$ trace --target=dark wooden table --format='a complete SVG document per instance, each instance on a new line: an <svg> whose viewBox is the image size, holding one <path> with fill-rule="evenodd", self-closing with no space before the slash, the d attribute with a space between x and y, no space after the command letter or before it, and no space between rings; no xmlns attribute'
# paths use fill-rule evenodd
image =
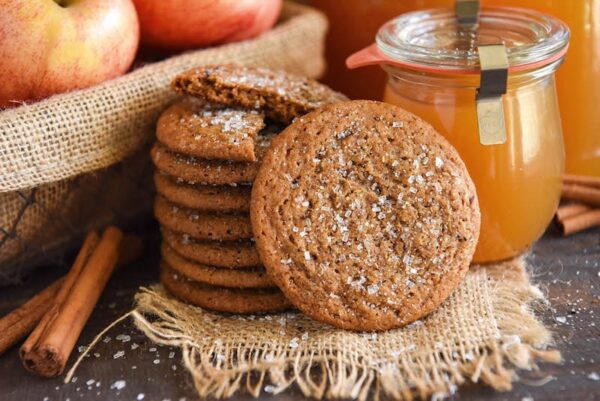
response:
<svg viewBox="0 0 600 401"><path fill-rule="evenodd" d="M563 353L564 363L560 365L542 365L539 371L521 374L522 382L515 385L511 393L498 393L479 385L469 385L460 389L454 400L583 401L600 400L600 230L589 231L569 238L560 238L552 227L544 238L535 245L529 257L535 279L547 293L552 307L539 312L542 319L555 332L556 345ZM15 347L0 358L0 401L85 400L197 400L191 379L182 366L179 352L175 349L154 345L139 333L129 321L112 329L81 366L72 382L64 385L61 379L47 380L32 376L23 370ZM151 244L144 260L116 272L78 342L82 345L89 343L94 336L111 322L132 307L134 294L139 286L154 282L158 274L157 246ZM10 311L62 272L48 267L19 287L0 288L0 315ZM262 397L286 401L304 400L296 389L282 395ZM248 400L248 396L236 396L235 401ZM126 385L118 390L117 383Z"/></svg>

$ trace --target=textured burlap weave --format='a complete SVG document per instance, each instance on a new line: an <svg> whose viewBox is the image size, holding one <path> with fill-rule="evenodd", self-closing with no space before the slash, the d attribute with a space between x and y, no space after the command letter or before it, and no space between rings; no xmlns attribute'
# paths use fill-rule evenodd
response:
<svg viewBox="0 0 600 401"><path fill-rule="evenodd" d="M327 22L322 14L308 7L286 2L279 23L271 30L253 40L191 52L138 68L126 75L91 88L55 96L36 103L0 112L0 286L16 279L18 273L35 265L36 257L46 264L58 261L49 255L80 236L82 231L103 222L121 223L121 216L146 210L147 202L140 201L140 194L145 194L151 186L143 170L131 171L127 168L104 169L138 152L138 164L148 160L147 153L139 150L153 137L153 126L158 115L174 97L168 83L178 73L195 65L231 62L269 67L315 78L324 71L323 46ZM110 205L105 205L107 197L114 199Z"/></svg>
<svg viewBox="0 0 600 401"><path fill-rule="evenodd" d="M175 96L169 88L169 82L176 74L195 65L232 62L265 66L311 77L319 76L324 70L323 41L327 20L318 12L298 4L288 3L284 7L281 22L271 30L253 40L192 52L139 68L128 74L95 87L52 97L34 104L0 112L0 192L14 191L64 179L112 165L135 151L146 138L158 115Z"/></svg>
<svg viewBox="0 0 600 401"><path fill-rule="evenodd" d="M31 189L0 193L0 286L17 282L32 269L41 264L67 266L71 261L63 258L71 243L78 244L88 230L115 222L124 225L137 222L150 212L154 195L152 176L153 167L148 156L148 147L143 147L139 152L112 167L54 183L42 185Z"/></svg>
<svg viewBox="0 0 600 401"><path fill-rule="evenodd" d="M141 290L136 296L137 306L133 313L137 327L155 342L181 347L185 366L192 375L199 396L225 398L241 390L257 397L263 392L279 393L294 385L306 396L321 399L368 399L390 398L399 400L438 399L453 392L462 384L468 382L482 382L498 390L509 390L516 377L515 369L534 369L538 360L558 362L561 355L556 351L545 350L552 340L550 334L536 318L531 308L534 301L544 300L540 291L530 283L521 259L492 266L474 267L448 301L428 317L403 329L379 333L354 333L335 329L315 322L297 313L250 317L229 316L213 313L181 303L167 295L161 287Z"/></svg>

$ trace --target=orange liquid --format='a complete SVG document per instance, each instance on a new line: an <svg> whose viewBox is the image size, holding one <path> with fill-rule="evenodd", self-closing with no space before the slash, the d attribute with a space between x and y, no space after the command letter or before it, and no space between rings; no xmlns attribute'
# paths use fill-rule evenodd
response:
<svg viewBox="0 0 600 401"><path fill-rule="evenodd" d="M481 0L484 6L500 6L500 5L531 8L558 17L569 25L572 35L570 48L564 64L557 73L557 85L562 118L566 152L566 172L576 174L600 176L600 0Z"/></svg>
<svg viewBox="0 0 600 401"><path fill-rule="evenodd" d="M377 32L383 23L403 13L420 9L446 6L453 6L455 0L311 0L310 3L323 11L328 17L330 26L326 40L326 55L328 67L323 80L327 84L353 98L381 100L386 79L385 74L378 66L367 67L355 70L348 70L345 65L346 58L355 52L373 43Z"/></svg>
<svg viewBox="0 0 600 401"><path fill-rule="evenodd" d="M481 263L505 259L521 253L540 237L551 220L559 202L562 172L564 167L560 120L553 77L549 76L518 88L510 88L508 94L503 97L507 128L508 142L502 145L492 146L482 146L479 141L474 90L454 87L430 88L415 83L415 76L406 80L391 79L385 93L385 101L401 106L429 122L454 145L465 162L477 189L482 215L481 234L474 261Z"/></svg>

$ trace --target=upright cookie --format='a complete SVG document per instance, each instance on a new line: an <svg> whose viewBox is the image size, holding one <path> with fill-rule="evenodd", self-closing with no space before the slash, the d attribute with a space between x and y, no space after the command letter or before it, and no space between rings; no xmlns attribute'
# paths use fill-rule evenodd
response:
<svg viewBox="0 0 600 401"><path fill-rule="evenodd" d="M232 214L210 213L193 210L170 203L166 199L161 196L157 196L155 200L154 209L155 216L161 225L171 230L178 231L198 239L215 240L221 240L225 241L243 239L249 239L253 237L252 228L248 214Z"/></svg>
<svg viewBox="0 0 600 401"><path fill-rule="evenodd" d="M240 268L257 266L262 265L255 246L253 242L247 240L241 241L216 241L198 240L193 238L186 234L177 233L163 227L161 231L163 239L166 243L178 253L183 256L198 263L208 265L226 268Z"/></svg>
<svg viewBox="0 0 600 401"><path fill-rule="evenodd" d="M236 183L240 184L252 182L257 174L260 163L266 150L275 136L273 133L260 134L255 141L254 153L257 158L257 162L239 162L216 160L210 160L200 159L196 157L175 152L170 150L160 143L156 143L151 150L151 157L155 166L160 170L180 179L190 182L215 185L222 185Z"/></svg>
<svg viewBox="0 0 600 401"><path fill-rule="evenodd" d="M174 151L206 159L213 159L251 162L256 161L256 155L254 154L255 138L265 126L263 115L258 112L212 105L193 98L186 98L173 104L162 113L157 123L156 134L158 141Z"/></svg>
<svg viewBox="0 0 600 401"><path fill-rule="evenodd" d="M213 103L259 110L264 111L268 117L287 124L297 117L328 104L348 100L345 96L314 80L264 68L248 67L236 65L214 65L198 67L181 74L174 79L172 86L177 92L198 97Z"/></svg>
<svg viewBox="0 0 600 401"><path fill-rule="evenodd" d="M475 189L464 164L453 147L428 124L398 107L372 101L353 101L327 106L298 119L273 141L252 188L251 217L259 254L269 274L293 304L314 319L342 328L356 330L384 330L403 326L428 314L447 298L467 272L479 235L480 215Z"/></svg>
<svg viewBox="0 0 600 401"><path fill-rule="evenodd" d="M160 279L165 288L176 297L183 301L197 306L222 312L246 314L276 312L285 310L290 308L290 304L279 290L274 288L264 289L232 289L223 287L213 286L192 281L174 271L164 263L161 267Z"/></svg>
<svg viewBox="0 0 600 401"><path fill-rule="evenodd" d="M272 280L268 277L263 267L239 268L235 269L231 268L221 268L197 263L185 258L180 255L167 244L164 241L161 247L161 254L164 261L169 266L175 271L187 277L192 280L207 284L231 288L273 288L275 285Z"/></svg>
<svg viewBox="0 0 600 401"><path fill-rule="evenodd" d="M186 182L179 182L176 178L157 172L154 176L154 181L157 193L161 195L169 201L189 208L204 211L229 212L249 212L251 186L246 185L239 185L233 186L229 185L219 186L196 184L190 184Z"/></svg>

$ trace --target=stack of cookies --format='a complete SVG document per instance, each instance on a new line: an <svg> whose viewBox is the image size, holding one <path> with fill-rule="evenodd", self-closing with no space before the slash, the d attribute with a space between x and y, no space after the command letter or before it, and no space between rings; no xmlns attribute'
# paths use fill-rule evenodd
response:
<svg viewBox="0 0 600 401"><path fill-rule="evenodd" d="M201 67L182 74L173 81L173 88L185 97L173 104L159 118L156 131L157 141L150 154L156 167L155 180L157 194L154 211L163 234L161 280L167 290L184 301L213 310L236 313L254 313L278 311L290 307L288 301L265 272L255 247L253 231L249 216L251 189L263 156L273 137L296 117L329 103L345 100L343 96L314 81L264 69L225 65Z"/></svg>

